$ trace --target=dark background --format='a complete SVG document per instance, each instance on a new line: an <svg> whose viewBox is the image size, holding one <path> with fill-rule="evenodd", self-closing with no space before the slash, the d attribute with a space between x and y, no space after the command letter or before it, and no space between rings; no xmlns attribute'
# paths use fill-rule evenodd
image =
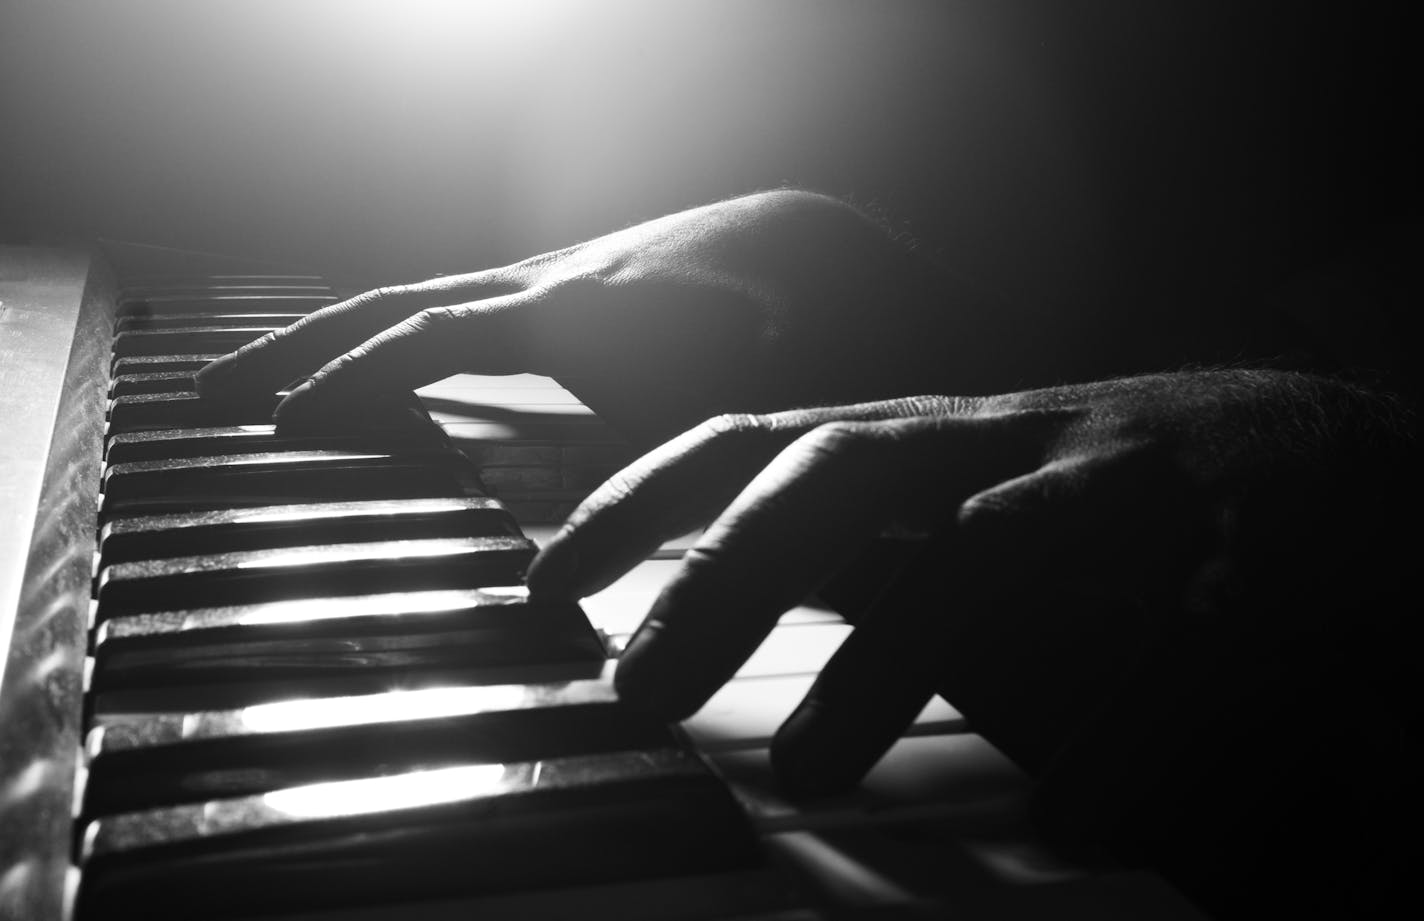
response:
<svg viewBox="0 0 1424 921"><path fill-rule="evenodd" d="M1238 305L1340 250L1417 203L1417 150L1404 127L1416 118L1405 27L1346 5L1095 2L813 2L805 0L654 2L85 2L0 4L0 162L0 237L16 243L105 237L286 261L342 277L383 283L503 264L714 198L785 184L821 189L875 208L953 266L1016 299L1052 309L1164 309L1194 300Z"/></svg>

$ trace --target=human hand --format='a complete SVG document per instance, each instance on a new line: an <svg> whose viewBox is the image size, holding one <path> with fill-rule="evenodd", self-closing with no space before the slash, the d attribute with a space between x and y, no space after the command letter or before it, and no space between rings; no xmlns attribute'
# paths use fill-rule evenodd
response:
<svg viewBox="0 0 1424 921"><path fill-rule="evenodd" d="M557 378L609 421L637 440L662 439L716 413L849 400L852 394L904 393L950 366L943 337L931 332L947 322L939 303L948 298L965 314L992 314L973 291L949 292L909 250L864 215L838 200L803 192L777 190L682 212L502 268L372 291L320 311L210 364L197 375L198 390L206 396L276 391L297 379L311 376L276 408L278 423L314 421L388 391L407 391L458 372L546 374ZM973 376L968 357L962 374Z"/></svg>
<svg viewBox="0 0 1424 921"><path fill-rule="evenodd" d="M904 568L883 590L773 741L773 762L788 785L812 793L853 784L903 731L931 694L940 689L992 740L1030 768L1042 766L1146 645L1187 618L1189 629L1220 629L1213 612L1241 585L1241 569L1264 559L1315 559L1321 510L1344 499L1340 476L1364 434L1377 427L1369 398L1331 382L1289 374L1234 371L1145 377L982 398L931 397L712 420L653 451L593 493L531 565L527 581L535 594L575 598L599 590L666 539L715 518L628 644L615 678L622 697L667 719L688 717L736 671L785 611L816 591L879 536L916 537Z"/></svg>

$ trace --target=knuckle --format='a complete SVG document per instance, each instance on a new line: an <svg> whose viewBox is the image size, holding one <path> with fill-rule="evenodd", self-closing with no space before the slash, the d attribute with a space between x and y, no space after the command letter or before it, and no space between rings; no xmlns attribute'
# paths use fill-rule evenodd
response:
<svg viewBox="0 0 1424 921"><path fill-rule="evenodd" d="M959 528L971 531L978 531L986 527L993 521L1010 510L1010 503L1003 495L996 491L972 496L961 504L956 514L956 521Z"/></svg>
<svg viewBox="0 0 1424 921"><path fill-rule="evenodd" d="M239 348L237 351L239 355L249 355L259 350L265 349L273 343L284 337L281 334L284 330L274 330L263 335L257 339Z"/></svg>
<svg viewBox="0 0 1424 921"><path fill-rule="evenodd" d="M743 413L725 413L709 418L686 434L688 450L693 452L712 451L721 456L742 456L749 452L756 453L767 440L784 438L776 433L776 428L766 416Z"/></svg>
<svg viewBox="0 0 1424 921"><path fill-rule="evenodd" d="M392 331L395 336L399 337L425 334L437 329L445 330L457 316L448 308L436 307L421 310L413 314Z"/></svg>
<svg viewBox="0 0 1424 921"><path fill-rule="evenodd" d="M725 537L716 539L705 537L684 553L680 567L680 583L690 579L707 579L709 574L715 575L728 556L726 541Z"/></svg>
<svg viewBox="0 0 1424 921"><path fill-rule="evenodd" d="M402 285L384 285L371 290L360 296L372 302L385 302L401 298L408 290L408 286Z"/></svg>
<svg viewBox="0 0 1424 921"><path fill-rule="evenodd" d="M760 432L765 430L766 422L764 418L753 414L739 413L724 413L707 420L699 426L707 436L714 437L745 434L751 432Z"/></svg>
<svg viewBox="0 0 1424 921"><path fill-rule="evenodd" d="M413 320L419 328L424 329L448 325L453 321L460 319L463 315L463 311L453 306L443 306L423 309L413 316Z"/></svg>
<svg viewBox="0 0 1424 921"><path fill-rule="evenodd" d="M824 455L843 455L853 451L857 452L876 441L879 427L870 423L840 420L823 423L797 439L796 445L802 451L809 454Z"/></svg>
<svg viewBox="0 0 1424 921"><path fill-rule="evenodd" d="M340 304L335 305L326 309L339 314L364 313L372 311L388 312L400 307L406 299L409 286L401 285L377 287L363 292Z"/></svg>
<svg viewBox="0 0 1424 921"><path fill-rule="evenodd" d="M899 414L905 416L962 417L974 415L982 407L982 400L978 398L928 394L901 398L892 402Z"/></svg>
<svg viewBox="0 0 1424 921"><path fill-rule="evenodd" d="M595 514L610 509L621 509L632 495L642 478L637 471L625 469L616 473L603 482L579 507L570 520L586 521Z"/></svg>

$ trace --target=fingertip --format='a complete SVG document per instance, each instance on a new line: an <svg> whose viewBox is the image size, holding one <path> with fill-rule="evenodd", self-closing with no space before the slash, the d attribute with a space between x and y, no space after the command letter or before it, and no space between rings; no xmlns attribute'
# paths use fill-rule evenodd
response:
<svg viewBox="0 0 1424 921"><path fill-rule="evenodd" d="M579 569L579 552L566 541L556 537L535 556L526 573L526 583L532 595L560 599L574 599L580 596L577 591L577 577Z"/></svg>
<svg viewBox="0 0 1424 921"><path fill-rule="evenodd" d="M230 354L215 359L197 371L194 375L194 383L195 391L201 396L207 397L218 396L226 389L233 376L232 366L236 355Z"/></svg>
<svg viewBox="0 0 1424 921"><path fill-rule="evenodd" d="M314 383L309 380L290 390L278 403L273 412L273 421L280 423L299 423L311 417L312 412Z"/></svg>
<svg viewBox="0 0 1424 921"><path fill-rule="evenodd" d="M678 721L690 717L700 709L708 696L687 685L684 679L684 671L675 656L670 656L661 641L662 623L649 619L631 638L619 659L614 674L614 688L622 702L633 708L666 721Z"/></svg>

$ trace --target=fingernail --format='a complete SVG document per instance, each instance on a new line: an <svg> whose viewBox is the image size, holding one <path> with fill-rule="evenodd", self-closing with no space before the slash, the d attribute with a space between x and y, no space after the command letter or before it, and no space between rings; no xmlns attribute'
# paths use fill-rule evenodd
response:
<svg viewBox="0 0 1424 921"><path fill-rule="evenodd" d="M306 405L309 401L306 396L313 390L313 384L309 381L293 389L278 403L273 412L273 421L296 421L304 418L310 414Z"/></svg>
<svg viewBox="0 0 1424 921"><path fill-rule="evenodd" d="M614 684L620 700L637 709L666 720L679 720L691 715L697 709L697 705L689 703L678 685L680 673L676 662L669 662L669 649L659 648L660 624L651 621L644 624L630 639L618 661L614 676Z"/></svg>
<svg viewBox="0 0 1424 921"><path fill-rule="evenodd" d="M578 570L579 556L577 551L561 543L556 539L543 549L532 561L526 573L526 582L531 594L555 597L570 597Z"/></svg>

